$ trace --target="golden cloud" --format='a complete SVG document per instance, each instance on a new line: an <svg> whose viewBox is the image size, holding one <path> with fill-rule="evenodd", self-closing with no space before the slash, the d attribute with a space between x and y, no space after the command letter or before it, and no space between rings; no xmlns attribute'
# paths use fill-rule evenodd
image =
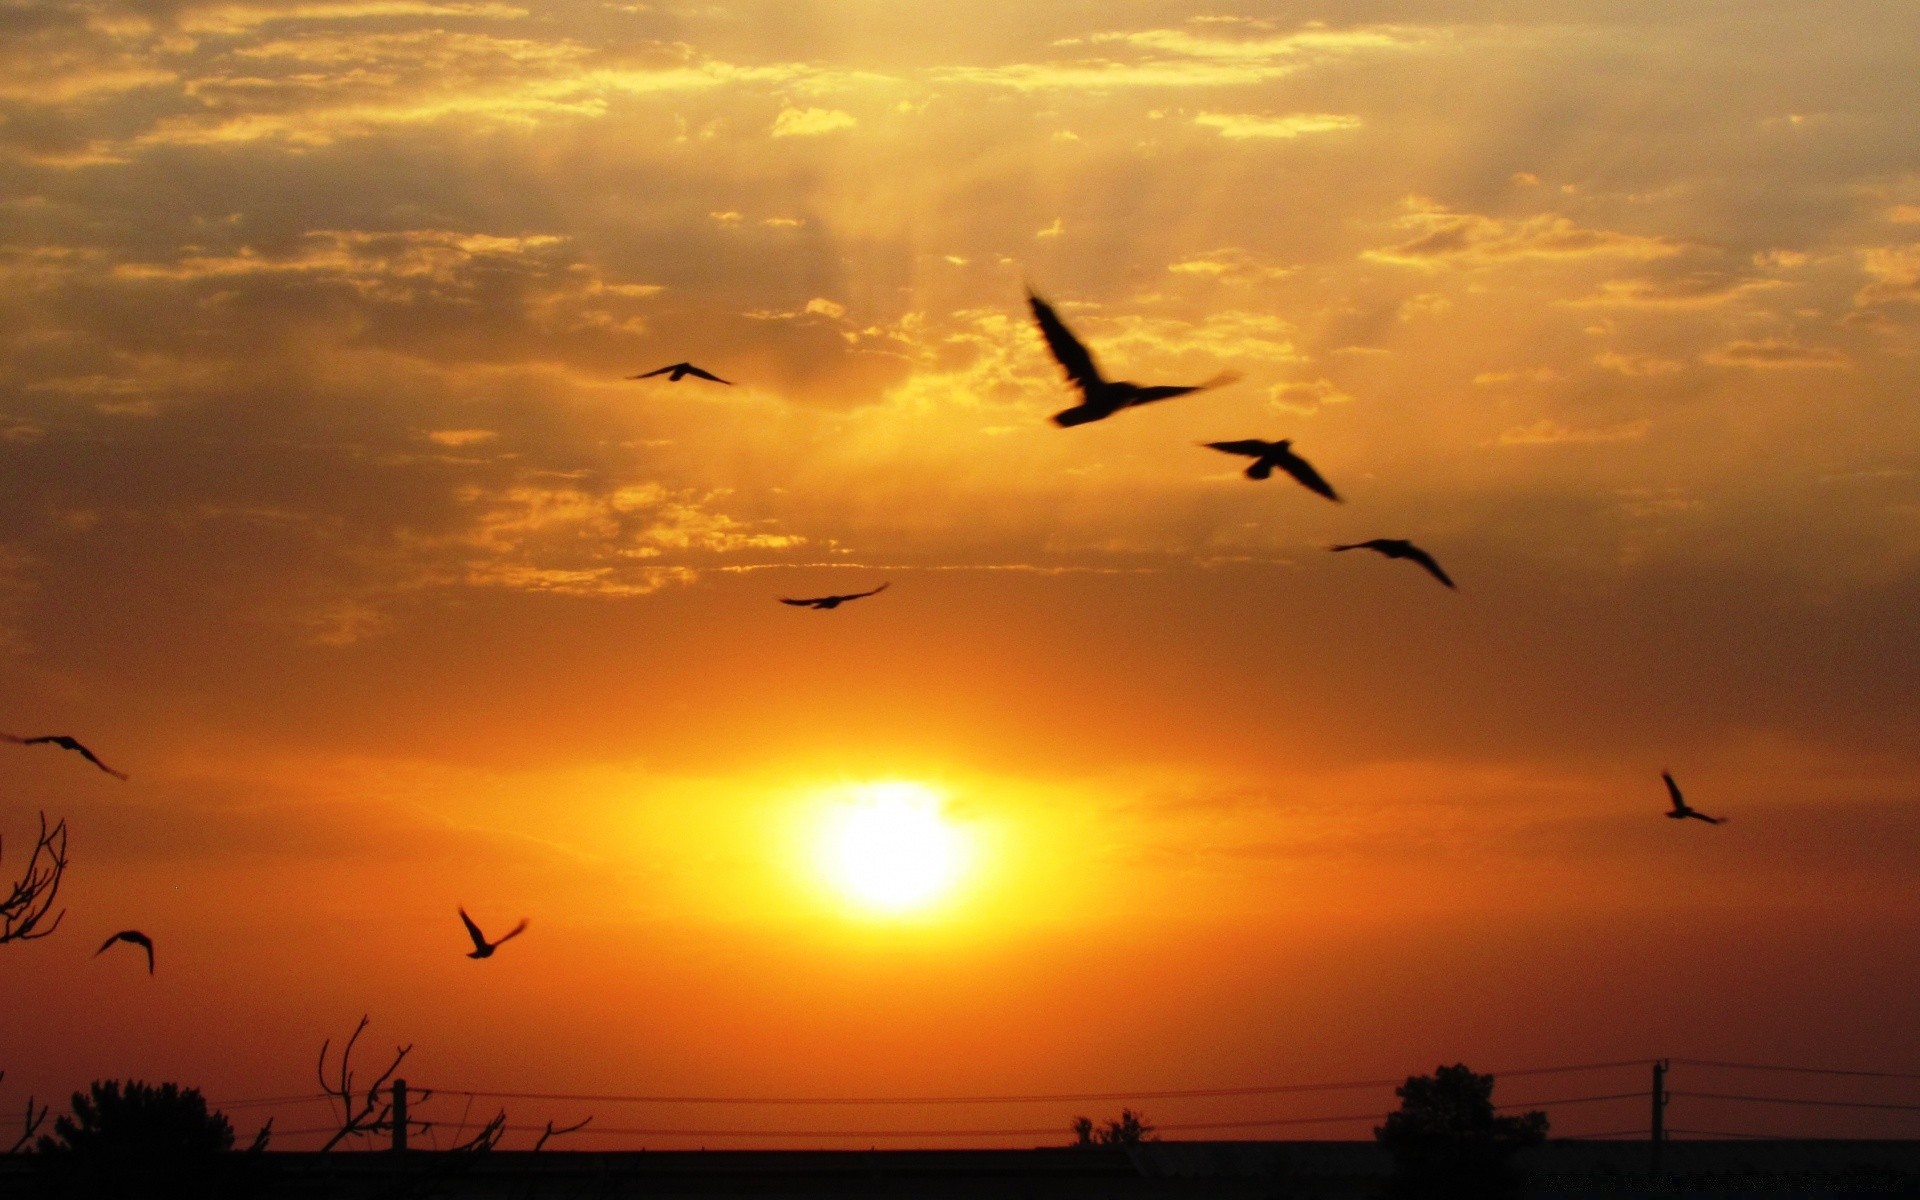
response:
<svg viewBox="0 0 1920 1200"><path fill-rule="evenodd" d="M1855 295L1855 305L1864 306L1891 303L1920 303L1920 242L1900 246L1867 248L1861 251L1863 269L1873 280Z"/></svg>
<svg viewBox="0 0 1920 1200"><path fill-rule="evenodd" d="M1514 220L1455 212L1422 197L1412 197L1403 203L1407 211L1393 223L1416 234L1412 239L1383 249L1363 251L1362 257L1373 261L1430 269L1452 266L1483 267L1530 259L1573 260L1610 257L1648 260L1679 254L1685 247L1663 238L1581 227L1568 218L1551 212Z"/></svg>
<svg viewBox="0 0 1920 1200"><path fill-rule="evenodd" d="M1580 428L1570 427L1548 419L1543 419L1528 425L1508 429L1497 437L1498 444L1508 446L1527 446L1616 443L1643 439L1650 428L1650 421L1640 420L1611 426Z"/></svg>
<svg viewBox="0 0 1920 1200"><path fill-rule="evenodd" d="M1292 139L1307 134L1357 128L1363 123L1359 116L1332 114L1296 114L1281 116L1204 112L1194 119L1196 124L1217 129L1222 137L1235 140L1254 139Z"/></svg>
<svg viewBox="0 0 1920 1200"><path fill-rule="evenodd" d="M1851 361L1845 353L1835 348L1807 345L1792 339L1767 338L1755 340L1738 340L1709 351L1701 356L1702 360L1717 365L1766 369L1841 368L1851 366Z"/></svg>
<svg viewBox="0 0 1920 1200"><path fill-rule="evenodd" d="M841 110L810 107L803 109L790 106L782 110L775 119L771 131L773 137L812 137L855 127L859 122L853 115Z"/></svg>

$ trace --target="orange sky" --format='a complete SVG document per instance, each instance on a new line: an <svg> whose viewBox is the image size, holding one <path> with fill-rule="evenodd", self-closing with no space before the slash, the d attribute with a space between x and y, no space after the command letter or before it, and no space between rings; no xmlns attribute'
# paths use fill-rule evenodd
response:
<svg viewBox="0 0 1920 1200"><path fill-rule="evenodd" d="M373 1014L372 1047L415 1042L415 1083L507 1091L851 1096L1186 1088L1401 1076L1460 1059L1487 1069L1667 1055L1920 1069L1888 1036L1920 1019L1915 655L1920 652L1918 15L1906 4L1582 4L806 3L184 2L16 4L0 17L0 729L78 734L134 778L123 785L56 751L13 749L0 803L10 873L42 808L73 826L68 922L53 939L0 947L0 1106L112 1075L196 1083L218 1100L306 1091L320 1041ZM931 787L976 853L952 897L905 919L859 911L821 881L812 830L846 789L888 780ZM511 1102L514 1122L743 1129L1059 1127L1081 1109L740 1112ZM1024 311L1023 283L1049 296L1116 378L1191 383L1231 368L1240 383L1065 431L1045 419L1072 399ZM1286 436L1348 497L1337 507L1194 443ZM1166 1123L1385 1109L1379 1092L1146 1106ZM1696 1128L1915 1133L1896 1116L1694 1109ZM1382 535L1418 540L1461 582L1450 594L1408 565L1323 547ZM487 963L465 960L457 902L491 930L534 925ZM1664 766L1726 827L1662 821ZM155 936L161 971L92 949L129 925ZM1555 1111L1557 1130L1628 1128L1633 1105ZM740 386L622 379L685 358ZM829 614L774 599L893 586ZM1502 1085L1514 1099L1585 1094L1577 1079Z"/></svg>

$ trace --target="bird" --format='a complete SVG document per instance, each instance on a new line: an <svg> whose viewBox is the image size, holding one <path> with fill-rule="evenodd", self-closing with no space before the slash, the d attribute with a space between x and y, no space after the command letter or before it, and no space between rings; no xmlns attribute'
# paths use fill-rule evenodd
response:
<svg viewBox="0 0 1920 1200"><path fill-rule="evenodd" d="M1051 352L1083 397L1082 403L1053 415L1052 420L1061 427L1070 427L1103 419L1122 409L1224 385L1238 380L1236 373L1223 373L1201 384L1185 386L1141 386L1128 381L1108 381L1102 377L1089 351L1062 322L1053 308L1029 289L1027 295L1034 316Z"/></svg>
<svg viewBox="0 0 1920 1200"><path fill-rule="evenodd" d="M145 934L137 930L126 930L116 933L107 939L96 953L95 957L99 956L116 943L124 941L142 947L146 953L150 975L154 973L154 948L151 939Z"/></svg>
<svg viewBox="0 0 1920 1200"><path fill-rule="evenodd" d="M1335 502L1342 502L1341 498L1309 462L1292 452L1290 439L1269 442L1259 439L1245 439L1234 441L1210 442L1201 445L1227 453L1251 457L1256 460L1244 472L1252 480L1266 480L1275 468L1279 468L1309 490Z"/></svg>
<svg viewBox="0 0 1920 1200"><path fill-rule="evenodd" d="M458 912L476 948L467 957L478 960L491 957L499 946L523 932L529 926L529 921L524 918L507 934L492 942L487 941L481 931L464 910L464 906L459 906Z"/></svg>
<svg viewBox="0 0 1920 1200"><path fill-rule="evenodd" d="M721 378L702 369L688 362L683 361L648 372L626 377L630 380L635 380L656 377L664 374L668 376L668 382L677 382L690 375L697 378L732 386L732 382Z"/></svg>
<svg viewBox="0 0 1920 1200"><path fill-rule="evenodd" d="M891 583L884 583L871 591L849 594L831 595L822 597L797 599L781 598L780 602L787 605L813 608L817 610L831 610L845 602L878 594L889 587Z"/></svg>
<svg viewBox="0 0 1920 1200"><path fill-rule="evenodd" d="M1727 818L1718 818L1706 815L1691 807L1686 803L1682 793L1670 772L1663 770L1662 776L1671 798L1672 809L1664 815L1671 819L1681 819L1692 818L1716 825L1724 822Z"/></svg>
<svg viewBox="0 0 1920 1200"><path fill-rule="evenodd" d="M13 744L22 745L50 744L78 753L102 771L122 781L129 779L126 774L106 765L88 748L73 737L66 735L47 735L23 738L0 732L0 739Z"/></svg>
<svg viewBox="0 0 1920 1200"><path fill-rule="evenodd" d="M1375 551L1391 559L1407 559L1416 563L1450 589L1457 586L1428 552L1403 539L1377 538L1354 544L1340 544L1329 547L1330 551L1339 552L1357 549L1367 549Z"/></svg>

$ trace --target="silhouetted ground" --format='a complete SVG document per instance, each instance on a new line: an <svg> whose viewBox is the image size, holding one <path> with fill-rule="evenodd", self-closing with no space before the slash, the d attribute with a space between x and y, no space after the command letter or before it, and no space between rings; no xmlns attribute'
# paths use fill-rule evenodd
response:
<svg viewBox="0 0 1920 1200"><path fill-rule="evenodd" d="M1000 1150L501 1152L462 1157L441 1153L270 1153L259 1157L262 1174L249 1185L253 1196L307 1200L622 1200L626 1198L800 1200L858 1196L892 1200L1083 1200L1145 1198L1176 1200L1275 1200L1371 1196L1384 1185L1391 1163L1375 1142L1158 1142L1131 1148ZM1920 1141L1686 1141L1666 1146L1667 1187L1649 1186L1646 1142L1551 1142L1519 1156L1535 1197L1920 1197ZM0 1196L37 1196L35 1155L0 1158Z"/></svg>

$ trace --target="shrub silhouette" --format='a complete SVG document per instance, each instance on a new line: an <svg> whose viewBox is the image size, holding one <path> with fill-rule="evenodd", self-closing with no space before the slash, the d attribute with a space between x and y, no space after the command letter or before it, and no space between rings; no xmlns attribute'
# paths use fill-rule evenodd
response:
<svg viewBox="0 0 1920 1200"><path fill-rule="evenodd" d="M1520 1181L1509 1160L1516 1150L1544 1142L1548 1129L1547 1115L1536 1110L1517 1117L1497 1116L1491 1098L1495 1077L1476 1074L1462 1064L1438 1068L1433 1075L1410 1077L1396 1092L1403 1102L1375 1132L1377 1140L1392 1155L1394 1166L1388 1196L1485 1200L1516 1194Z"/></svg>
<svg viewBox="0 0 1920 1200"><path fill-rule="evenodd" d="M137 1081L94 1081L87 1092L72 1095L72 1113L55 1119L53 1134L40 1136L35 1147L44 1159L41 1173L50 1194L58 1196L225 1197L249 1194L258 1183L256 1155L233 1155L234 1133L225 1115L209 1110L199 1090L169 1083L156 1086Z"/></svg>
<svg viewBox="0 0 1920 1200"><path fill-rule="evenodd" d="M1150 1140L1154 1128L1142 1115L1130 1109L1123 1109L1120 1117L1109 1120L1097 1128L1091 1118L1083 1116L1077 1117L1072 1126L1078 1146L1131 1146Z"/></svg>

